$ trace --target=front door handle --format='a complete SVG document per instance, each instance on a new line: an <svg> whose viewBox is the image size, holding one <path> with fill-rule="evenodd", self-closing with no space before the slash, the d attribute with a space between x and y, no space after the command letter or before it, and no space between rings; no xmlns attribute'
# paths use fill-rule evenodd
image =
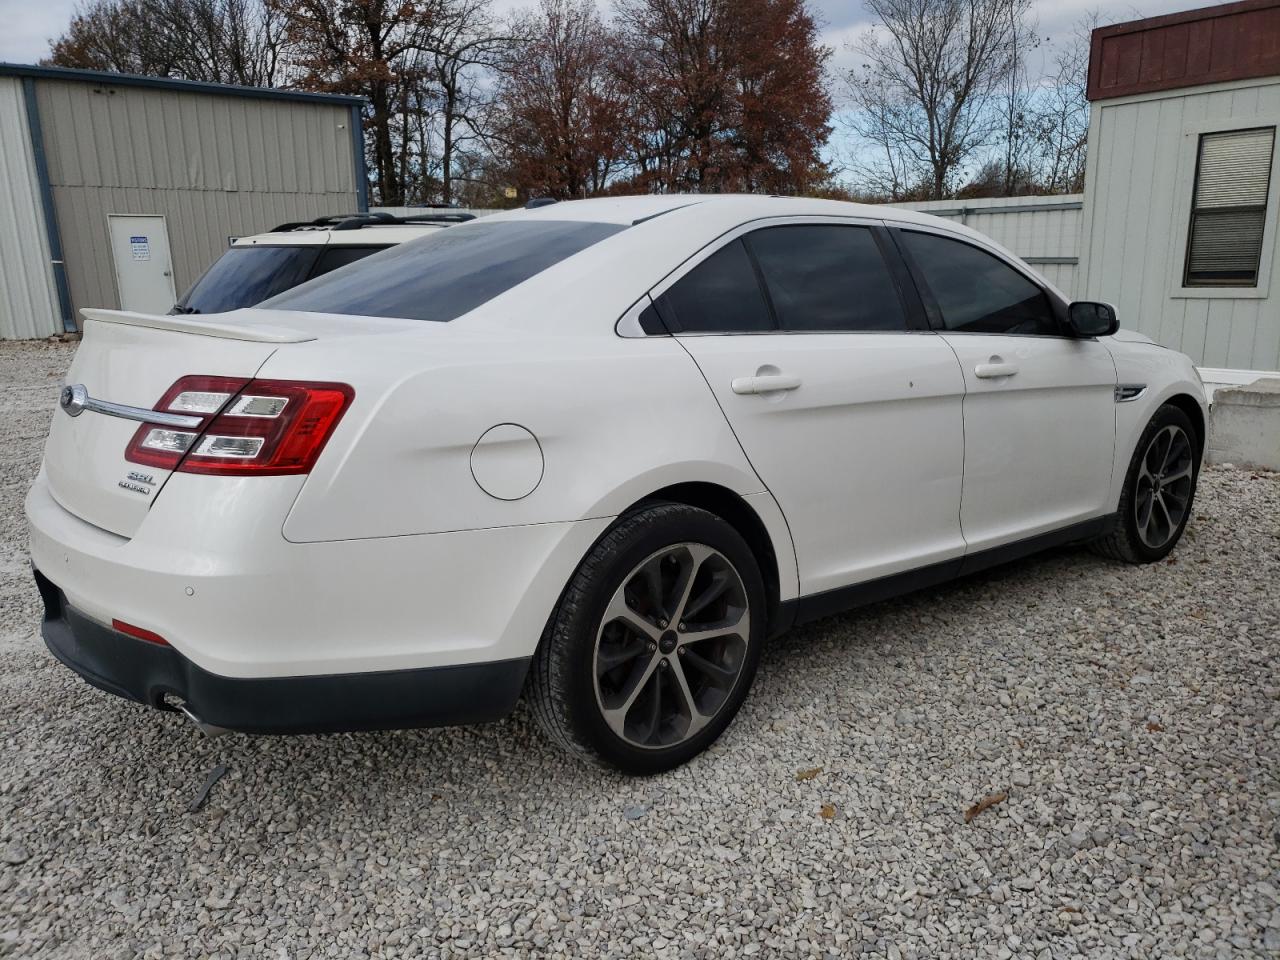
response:
<svg viewBox="0 0 1280 960"><path fill-rule="evenodd" d="M788 391L796 389L801 385L801 380L797 377L778 374L736 378L731 383L731 387L734 393L741 395L764 394L781 391Z"/></svg>
<svg viewBox="0 0 1280 960"><path fill-rule="evenodd" d="M996 358L992 358L992 362L978 364L974 369L975 377L982 379L994 379L1016 375L1018 371L1018 365L1011 363L1004 362Z"/></svg>

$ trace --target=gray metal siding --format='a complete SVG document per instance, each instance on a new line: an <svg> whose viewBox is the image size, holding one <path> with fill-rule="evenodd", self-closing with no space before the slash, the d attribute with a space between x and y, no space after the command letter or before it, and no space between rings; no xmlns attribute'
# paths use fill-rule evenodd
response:
<svg viewBox="0 0 1280 960"><path fill-rule="evenodd" d="M263 232L279 222L356 209L357 197L350 108L345 105L316 104L43 79L36 82L52 188L75 307L118 305L118 295L109 245L107 218L110 214L165 215L172 251L175 287L180 295L226 247L228 237Z"/></svg>
<svg viewBox="0 0 1280 960"><path fill-rule="evenodd" d="M1280 222L1280 199L1275 188L1280 171L1273 170L1273 188L1268 207L1263 272L1269 272L1268 297L1249 290L1187 291L1179 288L1199 133L1274 124L1280 117L1280 80L1184 91L1126 101L1094 103L1090 129L1082 296L1115 302L1123 325L1187 354L1201 367L1241 370L1280 370Z"/></svg>
<svg viewBox="0 0 1280 960"><path fill-rule="evenodd" d="M0 339L47 337L60 332L56 295L26 114L21 79L0 76L0 267Z"/></svg>

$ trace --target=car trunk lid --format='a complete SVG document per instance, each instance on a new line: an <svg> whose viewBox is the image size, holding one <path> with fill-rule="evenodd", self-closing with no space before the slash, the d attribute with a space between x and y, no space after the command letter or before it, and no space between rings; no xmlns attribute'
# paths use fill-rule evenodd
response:
<svg viewBox="0 0 1280 960"><path fill-rule="evenodd" d="M231 316L203 319L174 316L164 317L105 310L86 310L83 337L67 376L67 385L81 385L92 399L147 409L153 408L168 388L184 375L199 374L250 379L280 345L316 339L312 333L272 325L238 322ZM58 408L54 415L45 451L45 469L52 496L67 510L91 524L125 537L132 536L172 472L126 461L125 451L140 423L87 409L75 417Z"/></svg>

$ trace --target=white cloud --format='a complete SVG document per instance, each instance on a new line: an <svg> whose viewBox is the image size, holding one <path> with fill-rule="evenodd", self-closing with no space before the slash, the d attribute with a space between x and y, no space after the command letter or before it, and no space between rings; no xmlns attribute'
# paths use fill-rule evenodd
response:
<svg viewBox="0 0 1280 960"><path fill-rule="evenodd" d="M35 2L28 0L0 0L0 22L6 23L6 29L0 36L0 61L19 63L34 63L48 54L50 40L63 32L70 20L75 7L75 0L42 0Z"/></svg>

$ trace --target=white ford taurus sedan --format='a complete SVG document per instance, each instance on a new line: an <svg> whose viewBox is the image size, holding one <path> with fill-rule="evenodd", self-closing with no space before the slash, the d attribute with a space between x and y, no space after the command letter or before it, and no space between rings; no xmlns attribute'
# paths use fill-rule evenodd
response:
<svg viewBox="0 0 1280 960"><path fill-rule="evenodd" d="M745 700L765 641L793 624L983 569L1053 545L1090 541L1117 560L1149 563L1172 550L1189 518L1205 436L1205 392L1187 357L1121 332L1108 305L1070 302L1010 253L961 226L898 209L789 198L666 196L563 203L482 218L371 256L245 310L210 316L151 316L92 309L51 426L43 467L27 500L33 564L46 607L43 634L53 654L97 687L155 707L183 710L203 727L266 733L360 730L488 721L509 713L523 692L551 738L579 754L634 772L665 770L714 742Z"/></svg>

